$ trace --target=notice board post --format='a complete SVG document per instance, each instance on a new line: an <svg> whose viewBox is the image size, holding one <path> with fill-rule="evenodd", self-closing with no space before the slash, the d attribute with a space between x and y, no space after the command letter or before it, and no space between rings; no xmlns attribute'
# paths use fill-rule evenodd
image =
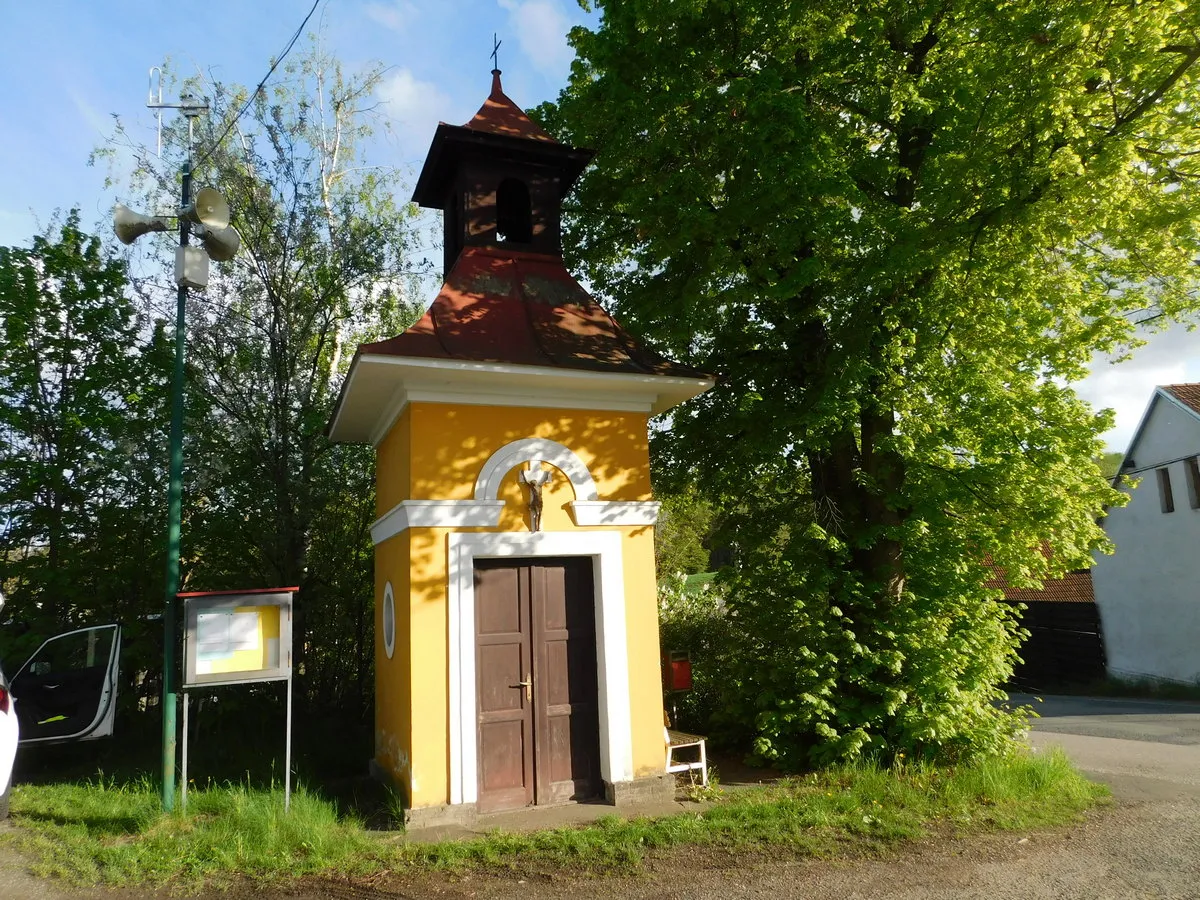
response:
<svg viewBox="0 0 1200 900"><path fill-rule="evenodd" d="M299 587L253 590L179 593L184 605L184 645L182 779L182 802L186 807L188 759L189 690L268 681L286 681L285 790L285 809L290 808L292 725L292 640L293 598Z"/></svg>

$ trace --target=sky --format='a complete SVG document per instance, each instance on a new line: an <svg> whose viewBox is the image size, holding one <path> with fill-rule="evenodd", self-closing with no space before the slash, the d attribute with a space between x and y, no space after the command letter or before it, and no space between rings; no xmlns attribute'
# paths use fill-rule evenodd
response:
<svg viewBox="0 0 1200 900"><path fill-rule="evenodd" d="M155 145L154 117L146 107L149 68L168 60L181 75L203 71L222 81L256 85L312 6L312 0L216 0L190 4L125 0L0 0L0 84L6 86L0 104L0 245L27 245L57 211L79 206L86 227L106 228L116 195L105 186L106 167L88 165L89 154L111 133L116 114L149 146ZM573 0L321 0L305 31L320 32L326 45L352 72L380 62L389 67L378 93L387 130L368 150L368 163L418 171L438 120L459 124L467 121L489 93L493 33L503 42L498 55L506 93L525 108L556 97L568 75L573 53L565 37L570 27L596 21ZM1104 358L1095 360L1091 376L1075 387L1093 405L1114 407L1118 425L1104 437L1110 450L1124 450L1156 384L1200 380L1200 334L1177 326L1154 336L1131 360L1114 366Z"/></svg>

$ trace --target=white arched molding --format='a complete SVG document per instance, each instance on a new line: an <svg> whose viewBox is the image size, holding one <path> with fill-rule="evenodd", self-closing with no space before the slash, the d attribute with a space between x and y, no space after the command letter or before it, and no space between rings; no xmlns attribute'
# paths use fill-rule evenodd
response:
<svg viewBox="0 0 1200 900"><path fill-rule="evenodd" d="M593 559L601 776L609 784L633 780L633 764L622 541L620 532L585 532L491 533L451 533L448 537L448 591L450 755L450 801L453 805L477 802L478 781L474 563L476 559L503 557L583 556Z"/></svg>
<svg viewBox="0 0 1200 900"><path fill-rule="evenodd" d="M650 501L600 501L593 477L585 464L571 449L555 441L543 438L528 438L509 443L493 454L481 469L476 482L474 495L477 501L493 501L497 498L500 484L509 471L522 464L545 462L560 470L570 480L576 499L568 505L576 525L586 527L606 525L644 526L656 523L659 503Z"/></svg>
<svg viewBox="0 0 1200 900"><path fill-rule="evenodd" d="M653 501L603 501L599 499L595 481L584 462L565 445L545 438L528 438L512 442L498 449L482 466L476 480L473 500L403 500L376 521L371 529L372 541L377 545L411 527L497 527L504 504L498 497L500 485L509 471L522 464L546 462L558 469L567 477L573 488L576 499L568 504L575 524L581 527L610 526L650 526L656 522L660 504Z"/></svg>
<svg viewBox="0 0 1200 900"><path fill-rule="evenodd" d="M574 488L576 501L599 501L596 485L587 467L577 455L566 446L552 440L541 438L528 438L509 443L494 453L482 467L476 481L474 492L475 500L496 500L501 482L511 469L526 462L540 461L549 463L563 472Z"/></svg>

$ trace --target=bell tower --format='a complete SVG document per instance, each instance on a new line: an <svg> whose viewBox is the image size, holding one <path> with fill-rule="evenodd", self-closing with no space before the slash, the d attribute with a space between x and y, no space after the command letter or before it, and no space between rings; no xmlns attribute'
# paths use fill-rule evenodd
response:
<svg viewBox="0 0 1200 900"><path fill-rule="evenodd" d="M413 197L421 207L444 210L444 273L449 273L465 246L489 247L561 256L561 201L593 156L592 151L564 146L539 127L502 91L500 70L492 70L492 92L473 118L462 127L439 123Z"/></svg>

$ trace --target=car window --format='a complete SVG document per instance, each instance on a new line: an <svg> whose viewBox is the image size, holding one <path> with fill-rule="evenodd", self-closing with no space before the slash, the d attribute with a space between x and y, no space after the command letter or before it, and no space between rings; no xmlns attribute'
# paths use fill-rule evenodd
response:
<svg viewBox="0 0 1200 900"><path fill-rule="evenodd" d="M47 675L108 665L115 629L90 629L62 636L44 645L28 666L32 675Z"/></svg>

